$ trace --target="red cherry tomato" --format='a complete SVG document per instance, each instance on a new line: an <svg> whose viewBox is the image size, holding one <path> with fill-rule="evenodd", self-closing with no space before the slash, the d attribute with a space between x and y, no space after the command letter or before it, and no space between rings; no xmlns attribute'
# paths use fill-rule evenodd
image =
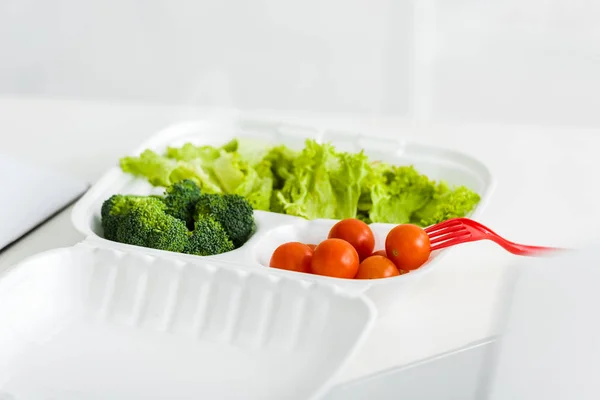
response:
<svg viewBox="0 0 600 400"><path fill-rule="evenodd" d="M337 222L331 229L328 236L329 239L336 238L344 240L351 244L356 250L361 260L369 256L373 251L375 241L373 233L369 226L364 222L357 219L348 218Z"/></svg>
<svg viewBox="0 0 600 400"><path fill-rule="evenodd" d="M385 250L380 250L373 252L371 256L369 257L376 256L382 256L389 259ZM398 269L400 275L407 273L409 272L404 270Z"/></svg>
<svg viewBox="0 0 600 400"><path fill-rule="evenodd" d="M357 279L372 279L385 278L399 275L400 274L394 263L386 257L379 255L375 255L369 257L362 261L355 277Z"/></svg>
<svg viewBox="0 0 600 400"><path fill-rule="evenodd" d="M344 240L334 238L325 240L317 246L313 254L311 268L313 273L326 276L353 279L357 272L359 265L359 257L357 252L353 246Z"/></svg>
<svg viewBox="0 0 600 400"><path fill-rule="evenodd" d="M396 265L399 270L411 271L417 269L427 261L430 255L430 242L427 233L421 228L415 225L409 224L395 226L388 234L385 245L388 258Z"/></svg>
<svg viewBox="0 0 600 400"><path fill-rule="evenodd" d="M374 252L370 255L373 256L377 255L382 256L387 258L387 254L385 250L379 250Z"/></svg>
<svg viewBox="0 0 600 400"><path fill-rule="evenodd" d="M311 262L313 255L313 250L305 244L297 242L289 242L281 245L276 249L272 255L269 266L274 268L307 273L311 273Z"/></svg>

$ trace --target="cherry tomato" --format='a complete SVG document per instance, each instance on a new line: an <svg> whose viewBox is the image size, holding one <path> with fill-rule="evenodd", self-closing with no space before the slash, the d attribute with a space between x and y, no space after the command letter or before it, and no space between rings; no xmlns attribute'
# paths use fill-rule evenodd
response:
<svg viewBox="0 0 600 400"><path fill-rule="evenodd" d="M393 262L386 257L379 255L375 255L367 258L360 263L355 279L376 279L401 275Z"/></svg>
<svg viewBox="0 0 600 400"><path fill-rule="evenodd" d="M311 266L312 272L316 274L334 277L353 279L357 272L359 265L359 257L357 252L351 244L341 239L334 238L325 240L318 245L314 251Z"/></svg>
<svg viewBox="0 0 600 400"><path fill-rule="evenodd" d="M387 254L385 250L379 250L374 252L370 255L373 256L377 255L382 256L387 258Z"/></svg>
<svg viewBox="0 0 600 400"><path fill-rule="evenodd" d="M351 244L356 250L361 260L369 256L373 252L375 241L373 233L369 226L364 222L357 219L348 218L340 221L333 226L330 231L328 237L329 239L336 238L344 240Z"/></svg>
<svg viewBox="0 0 600 400"><path fill-rule="evenodd" d="M399 270L404 270L408 271L417 269L428 260L430 253L430 242L427 233L421 228L415 225L409 224L395 226L388 234L385 245L388 258L396 265Z"/></svg>
<svg viewBox="0 0 600 400"><path fill-rule="evenodd" d="M309 273L311 272L311 262L313 255L313 250L305 244L298 242L289 242L281 245L276 249L272 255L269 266L273 268L283 269L293 271Z"/></svg>
<svg viewBox="0 0 600 400"><path fill-rule="evenodd" d="M308 244L306 245L314 251L317 246L318 245L312 244Z"/></svg>

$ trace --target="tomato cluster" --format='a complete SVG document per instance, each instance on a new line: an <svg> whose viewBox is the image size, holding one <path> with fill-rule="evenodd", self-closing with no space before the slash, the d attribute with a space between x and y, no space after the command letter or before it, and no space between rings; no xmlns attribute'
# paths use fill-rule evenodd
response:
<svg viewBox="0 0 600 400"><path fill-rule="evenodd" d="M417 269L427 261L430 255L430 245L429 238L423 229L415 225L407 224L399 225L393 228L386 237L385 248L374 252L375 242L373 232L367 224L357 219L345 219L335 224L330 231L327 239L316 245L297 242L289 242L281 245L273 252L269 267L340 278L355 279L376 279L397 276Z"/></svg>

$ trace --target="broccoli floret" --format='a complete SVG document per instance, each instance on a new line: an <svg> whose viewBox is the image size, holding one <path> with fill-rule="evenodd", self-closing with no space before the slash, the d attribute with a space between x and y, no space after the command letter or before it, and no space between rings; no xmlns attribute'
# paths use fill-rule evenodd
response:
<svg viewBox="0 0 600 400"><path fill-rule="evenodd" d="M212 218L207 216L200 216L196 222L194 230L188 242L183 251L185 253L203 256L215 255L230 251L234 249L234 245L227 235L221 224L217 222Z"/></svg>
<svg viewBox="0 0 600 400"><path fill-rule="evenodd" d="M182 252L188 241L188 231L184 222L166 213L166 206L162 200L155 197L147 197L127 195L114 195L104 202L101 209L102 225L104 232L104 237L109 240L134 245L177 252Z"/></svg>
<svg viewBox="0 0 600 400"><path fill-rule="evenodd" d="M220 223L236 248L244 244L254 231L255 226L252 207L244 197L232 194L221 195L209 194L202 194L197 204L196 211L196 220L200 220L204 216L208 216Z"/></svg>
<svg viewBox="0 0 600 400"><path fill-rule="evenodd" d="M196 204L201 195L201 189L192 181L187 179L173 185L166 189L164 201L166 205L166 213L185 222L188 229L192 230L194 227L194 216Z"/></svg>

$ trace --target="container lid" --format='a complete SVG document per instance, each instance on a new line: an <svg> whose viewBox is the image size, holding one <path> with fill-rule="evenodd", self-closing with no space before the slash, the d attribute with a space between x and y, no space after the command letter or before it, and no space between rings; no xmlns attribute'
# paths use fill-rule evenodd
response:
<svg viewBox="0 0 600 400"><path fill-rule="evenodd" d="M28 259L9 272L0 283L0 398L27 400L50 398L66 400L123 398L134 399L317 399L328 389L333 379L362 343L375 318L375 306L362 295L348 295L331 286L293 280L260 271L248 272L214 262L191 263L131 251L125 252L84 243L71 248L54 250Z"/></svg>
<svg viewBox="0 0 600 400"><path fill-rule="evenodd" d="M489 400L523 399L572 400L600 399L600 381L597 374L600 369L600 318L597 313L600 302L600 254L594 247L554 257L538 259L526 259L518 268L520 273L515 284L511 304L507 307L505 327L495 362L495 369L491 376L491 385L489 389Z"/></svg>

